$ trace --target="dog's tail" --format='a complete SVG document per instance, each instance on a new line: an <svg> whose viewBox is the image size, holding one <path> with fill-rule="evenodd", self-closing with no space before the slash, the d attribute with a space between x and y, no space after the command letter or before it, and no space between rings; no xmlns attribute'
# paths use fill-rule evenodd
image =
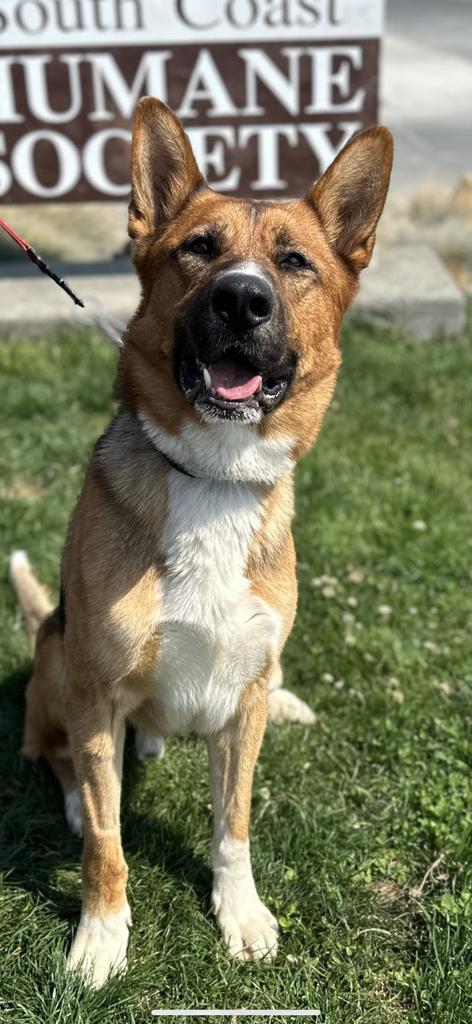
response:
<svg viewBox="0 0 472 1024"><path fill-rule="evenodd" d="M24 551L16 550L10 555L9 570L10 580L16 592L24 618L28 636L33 646L39 628L52 609L52 606L45 590L34 576L28 557Z"/></svg>

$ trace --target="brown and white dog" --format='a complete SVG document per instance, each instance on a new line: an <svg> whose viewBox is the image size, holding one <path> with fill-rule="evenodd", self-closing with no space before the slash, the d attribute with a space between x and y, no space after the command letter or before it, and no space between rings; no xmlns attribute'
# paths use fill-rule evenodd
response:
<svg viewBox="0 0 472 1024"><path fill-rule="evenodd" d="M125 964L130 914L126 893L127 871L120 840L120 780L126 721L136 726L138 754L162 754L164 736L197 733L208 741L214 813L212 905L229 951L245 960L276 954L277 922L258 897L252 874L248 838L252 777L268 716L311 722L311 709L281 686L280 657L294 618L296 603L295 553L291 530L294 466L315 440L333 392L340 361L338 335L342 316L356 293L359 271L369 263L391 171L392 139L386 128L374 127L351 141L304 199L286 203L226 199L205 185L180 122L163 103L148 97L138 104L132 151L132 196L128 223L143 297L126 333L116 384L118 412L96 445L65 543L60 606L52 611L22 552L12 555L11 573L32 638L37 634L34 673L28 686L24 754L46 758L62 785L69 825L84 834L82 915L69 958L70 967L82 966L96 986Z"/></svg>

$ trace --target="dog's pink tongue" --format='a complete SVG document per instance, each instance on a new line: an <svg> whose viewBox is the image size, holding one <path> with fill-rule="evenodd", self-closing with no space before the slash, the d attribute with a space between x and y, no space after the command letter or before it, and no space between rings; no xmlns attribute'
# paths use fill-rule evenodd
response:
<svg viewBox="0 0 472 1024"><path fill-rule="evenodd" d="M238 400L245 399L255 394L262 385L262 379L260 375L253 375L251 371L229 360L223 359L209 366L212 387L218 397L227 400Z"/></svg>

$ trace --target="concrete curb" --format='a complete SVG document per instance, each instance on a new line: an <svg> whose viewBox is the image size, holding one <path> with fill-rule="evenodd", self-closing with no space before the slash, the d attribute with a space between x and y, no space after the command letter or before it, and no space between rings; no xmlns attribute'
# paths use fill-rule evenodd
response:
<svg viewBox="0 0 472 1024"><path fill-rule="evenodd" d="M420 341L461 334L465 330L467 315L467 299L435 251L429 245L422 243L394 244L378 248L373 263L362 275L360 292L353 307L354 311L367 319L397 327L411 334Z"/></svg>
<svg viewBox="0 0 472 1024"><path fill-rule="evenodd" d="M384 246L378 250L372 266L362 273L360 292L353 307L353 312L375 322L393 325L411 334L420 341L459 334L465 329L467 300L435 252L426 244ZM127 258L100 264L66 264L55 266L86 305L84 312L74 305L62 291L26 263L0 264L0 333L38 334L57 324L89 326L93 318L110 318L115 322L126 324L139 302L139 284Z"/></svg>

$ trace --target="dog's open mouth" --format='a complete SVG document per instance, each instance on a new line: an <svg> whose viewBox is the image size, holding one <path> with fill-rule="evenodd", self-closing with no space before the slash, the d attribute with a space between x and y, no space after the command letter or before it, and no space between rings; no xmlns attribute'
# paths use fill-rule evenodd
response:
<svg viewBox="0 0 472 1024"><path fill-rule="evenodd" d="M204 368L203 373L204 380L211 394L214 394L216 398L226 401L244 401L258 394L262 388L262 374L253 373L252 368L238 363L230 359L222 359Z"/></svg>
<svg viewBox="0 0 472 1024"><path fill-rule="evenodd" d="M179 384L187 400L201 412L211 412L224 418L234 418L252 420L259 418L260 414L271 411L283 398L290 382L291 374L287 373L279 377L265 377L263 372L238 356L226 353L225 357L205 365L199 359L183 358L178 367L177 375Z"/></svg>

